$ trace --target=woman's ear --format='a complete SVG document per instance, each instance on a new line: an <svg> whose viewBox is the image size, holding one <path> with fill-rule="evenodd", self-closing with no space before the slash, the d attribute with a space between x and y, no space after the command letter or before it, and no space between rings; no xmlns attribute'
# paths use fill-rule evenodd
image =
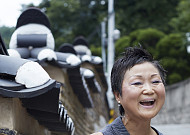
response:
<svg viewBox="0 0 190 135"><path fill-rule="evenodd" d="M120 102L120 97L121 97L119 93L120 92L114 92L115 99L116 99L119 104Z"/></svg>

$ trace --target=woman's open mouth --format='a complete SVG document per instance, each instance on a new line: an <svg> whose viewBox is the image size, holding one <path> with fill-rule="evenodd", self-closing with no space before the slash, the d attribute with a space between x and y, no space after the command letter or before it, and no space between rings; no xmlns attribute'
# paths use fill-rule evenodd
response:
<svg viewBox="0 0 190 135"><path fill-rule="evenodd" d="M148 100L143 100L139 102L142 107L147 108L152 108L154 106L155 100L156 99L146 99Z"/></svg>

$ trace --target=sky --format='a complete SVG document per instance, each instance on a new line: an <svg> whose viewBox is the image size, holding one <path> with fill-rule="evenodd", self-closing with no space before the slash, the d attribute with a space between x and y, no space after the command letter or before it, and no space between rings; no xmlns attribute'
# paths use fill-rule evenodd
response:
<svg viewBox="0 0 190 135"><path fill-rule="evenodd" d="M28 4L33 3L35 6L39 4L42 0L0 0L0 27L2 26L15 27L16 25L17 20L21 13L22 6L20 5L24 4Z"/></svg>

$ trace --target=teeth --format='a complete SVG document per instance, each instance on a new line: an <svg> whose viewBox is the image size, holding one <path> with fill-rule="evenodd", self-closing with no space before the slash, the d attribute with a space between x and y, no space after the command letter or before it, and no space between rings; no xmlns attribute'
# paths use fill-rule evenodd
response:
<svg viewBox="0 0 190 135"><path fill-rule="evenodd" d="M143 102L154 102L154 100L148 100L146 101L140 101Z"/></svg>

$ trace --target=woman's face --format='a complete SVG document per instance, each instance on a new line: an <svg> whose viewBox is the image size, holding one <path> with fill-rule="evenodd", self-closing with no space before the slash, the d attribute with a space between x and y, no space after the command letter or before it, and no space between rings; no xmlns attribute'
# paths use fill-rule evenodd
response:
<svg viewBox="0 0 190 135"><path fill-rule="evenodd" d="M130 69L126 71L122 85L122 96L116 96L117 100L119 100L125 111L125 115L130 118L150 119L152 118L159 112L163 105L165 100L165 88L163 83L162 82L159 72L156 67L152 64L148 62L143 62L145 63L135 65Z"/></svg>

